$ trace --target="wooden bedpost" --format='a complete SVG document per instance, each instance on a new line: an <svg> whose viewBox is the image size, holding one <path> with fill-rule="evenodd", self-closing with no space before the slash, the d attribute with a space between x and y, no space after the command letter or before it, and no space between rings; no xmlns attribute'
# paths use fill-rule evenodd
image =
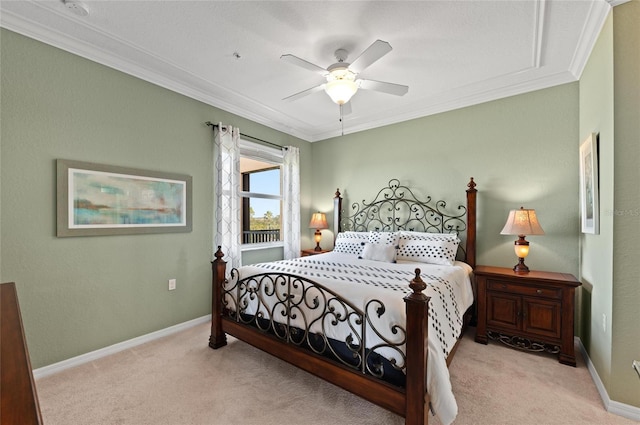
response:
<svg viewBox="0 0 640 425"><path fill-rule="evenodd" d="M225 281L226 271L226 262L222 260L224 255L221 250L221 246L219 246L215 254L216 259L212 263L213 278L212 279L212 310L211 333L209 343L209 347L216 349L226 345L227 344L226 335L222 329L222 289Z"/></svg>
<svg viewBox="0 0 640 425"><path fill-rule="evenodd" d="M333 226L334 236L334 244L338 234L342 231L341 225L342 205L342 199L341 194L338 187L335 192L334 201Z"/></svg>
<svg viewBox="0 0 640 425"><path fill-rule="evenodd" d="M406 354L406 402L405 425L422 425L428 423L429 403L429 396L427 392L427 336L428 332L427 323L429 304L430 299L422 291L428 286L420 277L420 269L416 269L414 278L409 285L413 292L404 298L406 305L407 335Z"/></svg>
<svg viewBox="0 0 640 425"><path fill-rule="evenodd" d="M466 190L467 194L467 224L466 247L466 263L475 269L476 263L476 194L477 196L476 184L472 176L467 186L470 188Z"/></svg>

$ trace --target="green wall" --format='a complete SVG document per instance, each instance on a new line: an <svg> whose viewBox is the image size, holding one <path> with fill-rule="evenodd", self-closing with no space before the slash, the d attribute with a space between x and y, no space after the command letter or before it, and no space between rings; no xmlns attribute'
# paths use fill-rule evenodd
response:
<svg viewBox="0 0 640 425"><path fill-rule="evenodd" d="M346 206L353 202L369 199L393 177L413 188L421 195L463 204L467 182L472 175L478 186L478 264L512 267L517 261L513 249L513 242L517 237L500 235L509 211L522 206L535 209L546 235L529 237L531 250L526 262L530 268L577 274L578 236L578 159L575 147L578 125L578 83L572 83L376 129L313 143L312 154L315 165L313 173L313 206L322 211L330 211L332 195L338 187L345 198Z"/></svg>
<svg viewBox="0 0 640 425"><path fill-rule="evenodd" d="M599 133L600 175L600 231L598 235L580 234L580 275L583 282L582 301L583 342L611 400L640 408L640 382L631 367L632 361L640 358L640 333L637 328L640 321L640 280L640 265L633 255L633 247L640 237L640 190L637 183L640 179L638 164L640 160L640 127L637 114L640 109L640 93L638 89L640 70L640 30L637 24L640 20L640 2L632 1L615 7L607 20L580 80L580 141L591 132ZM603 314L608 318L603 328Z"/></svg>
<svg viewBox="0 0 640 425"><path fill-rule="evenodd" d="M580 126L579 137L574 141L576 149L592 133L599 133L599 179L600 229L599 234L580 234L580 278L583 283L582 292L584 307L588 307L589 311L583 311L583 342L605 386L609 384L611 357L612 314L612 303L613 231L613 191L614 187L613 172L614 166L613 101L613 22L609 15L581 77L580 84Z"/></svg>
<svg viewBox="0 0 640 425"><path fill-rule="evenodd" d="M583 307L583 321L588 332L584 339L588 352L611 399L640 408L640 383L630 364L635 359L640 359L640 334L638 330L640 297L639 264L632 256L633 246L640 236L640 190L637 183L640 178L638 163L640 159L640 128L637 114L640 107L640 93L638 89L638 76L640 72L640 31L637 24L640 20L640 2L634 1L615 7L602 32L580 82L580 136L592 131L600 133L600 207L602 223L600 235L581 235L582 251L580 269L584 281L588 281L584 295L588 309ZM605 330L602 326L602 314L606 314L609 320Z"/></svg>
<svg viewBox="0 0 640 425"><path fill-rule="evenodd" d="M630 367L633 359L640 360L640 269L640 265L635 255L635 246L640 238L640 185L640 122L638 116L640 106L640 0L614 7L614 106L615 116L614 120L615 142L614 160L615 164L613 177L615 182L613 236L614 240L613 287L613 315L611 384L608 392L611 398L620 402L640 407L640 380Z"/></svg>
<svg viewBox="0 0 640 425"><path fill-rule="evenodd" d="M33 368L37 368L209 314L213 225L212 130L203 123L210 120L238 126L244 133L280 144L300 146L302 202L303 211L309 216L310 154L310 143L300 140L109 68L3 29L1 33L1 146L0 277L3 282L16 281ZM57 158L77 160L144 169L188 174L193 177L193 231L189 233L123 236L60 238L55 237L56 213L56 183L55 162ZM177 278L177 290L169 292L167 281L171 278ZM312 244L309 235L303 243Z"/></svg>

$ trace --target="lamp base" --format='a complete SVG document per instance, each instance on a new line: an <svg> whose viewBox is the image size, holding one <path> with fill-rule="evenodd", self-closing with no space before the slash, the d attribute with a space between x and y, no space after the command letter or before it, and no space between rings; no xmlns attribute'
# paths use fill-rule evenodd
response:
<svg viewBox="0 0 640 425"><path fill-rule="evenodd" d="M318 242L316 246L314 249L314 251L322 251L322 249L319 244Z"/></svg>
<svg viewBox="0 0 640 425"><path fill-rule="evenodd" d="M515 273L524 274L529 273L530 269L526 266L524 262L524 258L519 258L519 262L513 268L513 269Z"/></svg>

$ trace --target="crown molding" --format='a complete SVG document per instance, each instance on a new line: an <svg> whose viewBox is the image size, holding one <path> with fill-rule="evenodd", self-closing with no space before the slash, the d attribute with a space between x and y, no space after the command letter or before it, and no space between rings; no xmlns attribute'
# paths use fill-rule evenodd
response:
<svg viewBox="0 0 640 425"><path fill-rule="evenodd" d="M569 67L570 72L579 80L589 58L608 15L612 8L611 4L604 1L592 2L585 25L581 34L575 51Z"/></svg>
<svg viewBox="0 0 640 425"><path fill-rule="evenodd" d="M618 5L626 3L632 0L606 0L611 6L612 7L618 6Z"/></svg>

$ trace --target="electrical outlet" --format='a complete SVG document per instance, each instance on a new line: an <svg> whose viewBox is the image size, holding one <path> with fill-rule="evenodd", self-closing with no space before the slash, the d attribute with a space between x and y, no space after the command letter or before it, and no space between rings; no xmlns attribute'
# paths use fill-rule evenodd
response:
<svg viewBox="0 0 640 425"><path fill-rule="evenodd" d="M602 322L603 332L607 333L606 332L606 314L603 313L602 316Z"/></svg>
<svg viewBox="0 0 640 425"><path fill-rule="evenodd" d="M175 290L176 288L176 279L169 279L168 284L168 289L171 290Z"/></svg>

